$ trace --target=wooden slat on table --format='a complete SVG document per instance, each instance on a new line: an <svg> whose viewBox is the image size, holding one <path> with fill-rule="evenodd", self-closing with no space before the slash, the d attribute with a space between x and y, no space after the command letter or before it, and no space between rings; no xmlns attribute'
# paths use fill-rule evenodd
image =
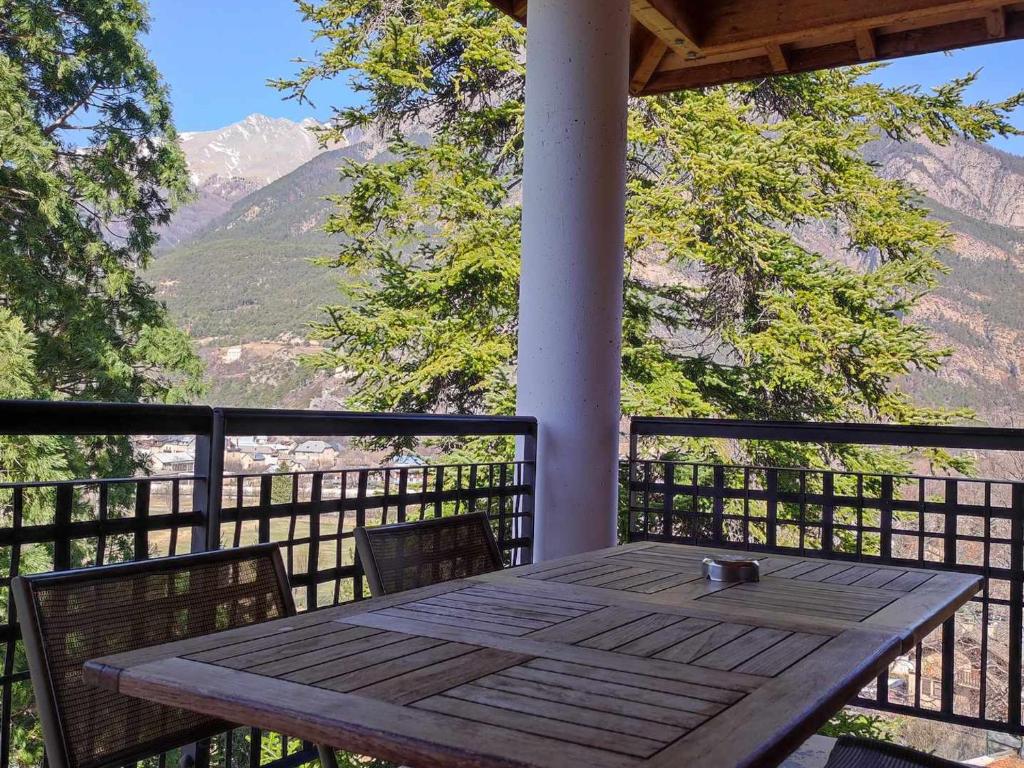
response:
<svg viewBox="0 0 1024 768"><path fill-rule="evenodd" d="M861 595L856 594L851 590L823 589L816 583L806 585L801 582L776 583L774 579L767 578L761 582L754 584L740 584L728 589L704 596L700 600L710 604L727 604L739 608L766 609L803 614L825 616L855 622L864 621L900 597L896 593Z"/></svg>
<svg viewBox="0 0 1024 768"><path fill-rule="evenodd" d="M654 543L640 543L573 557L565 560L517 570L518 582L538 584L567 583L580 598L599 600L601 591L628 592L641 599L672 604L696 600L708 607L727 612L751 612L760 619L774 613L825 620L830 626L864 624L899 632L904 651L911 647L939 624L933 614L945 610L940 595L948 593L950 603L961 604L965 596L978 590L981 578L962 574L857 562ZM701 561L706 556L756 557L761 563L761 583L753 585L710 584L701 577ZM617 574L629 573L628 578L614 579ZM583 574L601 574L587 579Z"/></svg>
<svg viewBox="0 0 1024 768"><path fill-rule="evenodd" d="M675 622L661 629L657 629L614 648L607 649L622 653L640 656L649 657L705 631L715 626L716 622L709 619L674 616ZM590 646L590 639L582 644ZM668 614L655 614L663 617Z"/></svg>

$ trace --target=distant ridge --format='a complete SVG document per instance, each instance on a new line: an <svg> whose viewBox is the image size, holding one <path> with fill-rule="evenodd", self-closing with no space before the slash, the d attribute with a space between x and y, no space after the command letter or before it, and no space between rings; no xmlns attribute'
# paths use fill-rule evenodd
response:
<svg viewBox="0 0 1024 768"><path fill-rule="evenodd" d="M260 114L251 114L243 120L213 131L185 132L180 135L180 144L186 156L193 184L201 187L210 177L231 178L246 178L261 186L270 183L293 170L322 152L319 140L314 131L321 124L310 118L297 123L284 118L273 118Z"/></svg>
<svg viewBox="0 0 1024 768"><path fill-rule="evenodd" d="M347 141L324 148L315 132L322 124L311 118L296 122L282 118L273 118L260 114L253 114L240 121L216 130L184 132L180 134L180 143L186 157L196 198L178 212L172 222L162 229L158 253L164 253L192 238L210 222L227 212L232 204L249 193L259 189L289 173L326 150L344 147Z"/></svg>
<svg viewBox="0 0 1024 768"><path fill-rule="evenodd" d="M337 169L346 158L362 159L361 144L322 153L281 178L236 200L226 211L203 226L188 239L157 259L147 274L180 323L196 337L220 337L224 343L276 338L284 333L303 333L307 323L317 316L319 306L338 297L335 275L310 263L310 259L337 251L336 240L321 231L332 206L324 197L344 192Z"/></svg>

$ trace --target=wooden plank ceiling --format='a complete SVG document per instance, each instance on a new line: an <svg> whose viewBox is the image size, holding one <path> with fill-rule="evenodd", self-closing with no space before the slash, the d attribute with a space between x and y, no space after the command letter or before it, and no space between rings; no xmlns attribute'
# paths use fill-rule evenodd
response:
<svg viewBox="0 0 1024 768"><path fill-rule="evenodd" d="M632 11L630 92L634 95L648 95L791 73L842 66L983 44L995 41L1024 38L1024 2L1013 3L997 0L631 0ZM490 0L497 8L526 24L528 11L528 0Z"/></svg>

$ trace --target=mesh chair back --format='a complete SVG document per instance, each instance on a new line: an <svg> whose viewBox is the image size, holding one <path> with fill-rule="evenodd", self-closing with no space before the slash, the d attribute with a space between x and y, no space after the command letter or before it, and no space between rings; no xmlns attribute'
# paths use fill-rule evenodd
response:
<svg viewBox="0 0 1024 768"><path fill-rule="evenodd" d="M357 528L355 533L358 553L373 595L381 596L442 582L501 570L504 565L486 514L474 513L370 528Z"/></svg>
<svg viewBox="0 0 1024 768"><path fill-rule="evenodd" d="M840 737L831 753L825 768L962 768L962 764L937 757L894 744L856 737Z"/></svg>
<svg viewBox="0 0 1024 768"><path fill-rule="evenodd" d="M45 742L50 768L92 768L135 761L224 731L226 724L203 715L150 703L83 684L82 665L90 659L293 615L294 605L276 545L259 546L17 578L12 582Z"/></svg>

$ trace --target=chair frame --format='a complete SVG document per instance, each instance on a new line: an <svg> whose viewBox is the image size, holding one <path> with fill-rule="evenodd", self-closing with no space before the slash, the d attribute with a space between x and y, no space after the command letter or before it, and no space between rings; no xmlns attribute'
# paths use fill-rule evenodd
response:
<svg viewBox="0 0 1024 768"><path fill-rule="evenodd" d="M297 614L294 598L278 544L265 543L249 546L68 570L16 577L11 582L11 590L15 602L30 672L38 716L42 725L47 761L50 768L70 768L69 745L56 703L57 699L32 589L37 585L71 584L98 579L108 574L155 574L175 571L192 564L240 561L258 556L268 556L273 565L286 617ZM158 742L154 752L113 756L109 765L140 761L175 748L183 749L186 758L196 756L187 754L191 745L236 726L223 721L206 730L197 730L195 738L183 743L169 737L167 742ZM333 750L317 745L323 768L338 768Z"/></svg>
<svg viewBox="0 0 1024 768"><path fill-rule="evenodd" d="M400 532L404 530L420 530L443 527L451 524L452 519L479 519L485 532L485 537L498 571L504 567L502 554L497 544L488 516L483 512L472 512L455 516L437 517L373 527L369 529L365 526L357 527L355 531L355 540L357 553L373 597L381 597L389 594L384 590L380 577L380 570L372 549L371 538L376 531Z"/></svg>

